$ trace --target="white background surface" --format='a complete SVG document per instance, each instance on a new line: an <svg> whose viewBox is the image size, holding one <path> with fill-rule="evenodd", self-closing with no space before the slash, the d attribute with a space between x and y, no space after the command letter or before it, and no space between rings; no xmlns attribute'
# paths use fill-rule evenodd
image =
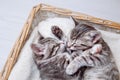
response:
<svg viewBox="0 0 120 80"><path fill-rule="evenodd" d="M105 19L108 19L113 21L120 22L120 0L0 0L0 72L7 58L10 51L13 46L13 45L20 34L21 31L26 20L28 16L30 11L31 11L32 7L42 2L43 3L49 4L55 6L63 8L71 9L71 10L80 12L84 13L97 17Z"/></svg>

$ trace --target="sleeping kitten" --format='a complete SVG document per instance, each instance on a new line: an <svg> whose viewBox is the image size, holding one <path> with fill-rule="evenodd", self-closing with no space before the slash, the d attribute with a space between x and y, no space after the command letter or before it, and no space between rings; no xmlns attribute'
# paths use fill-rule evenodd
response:
<svg viewBox="0 0 120 80"><path fill-rule="evenodd" d="M69 63L69 57L68 53L64 52L64 48L63 43L60 42L55 40L56 39L50 38L45 38L41 40L40 41L38 44L31 44L31 47L33 51L34 55L34 60L37 65L37 66L40 71L40 76L41 80L78 80L79 76L77 76L77 73L75 76L71 76L66 74L65 69Z"/></svg>
<svg viewBox="0 0 120 80"><path fill-rule="evenodd" d="M87 67L87 68L84 73L82 80L119 80L119 75L118 70L115 63L111 52L108 46L104 41L101 36L101 35L97 30L90 26L84 24L80 25L79 23L75 22L77 24L75 28L72 30L71 37L71 42L70 42L72 46L70 47L74 50L83 50L83 51L80 56L75 57L75 59L70 62L71 63L67 66L66 71L67 74L72 75L76 73L81 67ZM101 44L101 46L96 47L91 51L87 51L92 47L96 45L97 44ZM94 50L95 48L95 52Z"/></svg>
<svg viewBox="0 0 120 80"><path fill-rule="evenodd" d="M65 35L65 31L64 33L58 26L53 26L51 27L51 31L54 35L57 38L51 38L49 37L45 38L40 34L41 37L38 44L32 44L31 47L33 51L34 55L34 60L37 65L37 66L40 71L40 76L42 80L117 80L119 79L117 70L110 50L106 43L105 43L101 37L100 33L97 30L90 26L83 24L81 25L74 20L76 25L74 29L71 31L71 35Z"/></svg>
<svg viewBox="0 0 120 80"><path fill-rule="evenodd" d="M68 52L69 52L72 59L69 60L70 62L66 69L66 73L69 75L73 75L77 73L76 72L81 70L81 68L83 72L82 71L81 74L79 72L79 77L84 80L118 80L119 78L119 74L115 64L113 60L113 58L111 52L109 48L102 38L100 32L99 32L92 27L84 24L76 26L73 30L72 30L69 42L68 43L70 44L67 44L67 48L69 48ZM61 39L59 33L60 32L61 34L62 30L61 32L57 27L57 31L56 34L53 32L55 36ZM85 72L85 74L83 70L84 67ZM63 32L61 36L62 38L63 34ZM83 74L84 73L81 77L80 75ZM71 51L71 52L69 51L70 49ZM110 72L113 71L113 73ZM102 66L102 70L101 68ZM86 71L85 69L86 67ZM93 75L94 73L94 77ZM104 74L104 78L103 76ZM64 41L64 38L63 39ZM97 71L99 72L96 72Z"/></svg>

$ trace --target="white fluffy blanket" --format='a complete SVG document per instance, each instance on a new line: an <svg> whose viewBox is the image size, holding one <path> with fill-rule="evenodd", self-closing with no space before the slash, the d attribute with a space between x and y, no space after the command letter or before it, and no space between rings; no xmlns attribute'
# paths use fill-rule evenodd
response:
<svg viewBox="0 0 120 80"><path fill-rule="evenodd" d="M66 34L70 33L69 32L69 29L72 29L74 25L74 23L71 19L63 18L51 18L53 19L49 19L40 23L33 31L29 39L26 43L22 50L19 58L12 71L8 80L40 80L39 77L39 71L37 69L35 64L34 63L32 56L32 52L30 46L30 45L35 38L37 38L37 33L39 27L39 31L43 31L42 35L43 33L46 36L52 36L49 32L50 26L53 25L63 26L63 29L66 30ZM103 39L107 42L113 53L113 55L117 64L118 68L119 66L119 72L120 70L120 34L117 34L110 32L100 30L101 34L102 32Z"/></svg>

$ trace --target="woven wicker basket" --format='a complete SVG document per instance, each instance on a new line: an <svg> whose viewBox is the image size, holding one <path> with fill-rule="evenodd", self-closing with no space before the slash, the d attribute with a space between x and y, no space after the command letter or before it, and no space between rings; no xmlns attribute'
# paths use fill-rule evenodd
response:
<svg viewBox="0 0 120 80"><path fill-rule="evenodd" d="M68 10L54 7L49 5L41 4L39 5L38 5L34 7L33 8L25 24L21 33L21 34L13 47L13 49L12 49L5 65L0 75L0 80L8 80L9 74L10 76L11 71L18 59L20 52L26 41L29 37L30 34L33 29L33 26L35 26L42 20L37 19L42 17L43 17L44 20L45 17L47 16L45 16L44 11L48 11L57 15L64 17L72 16L77 19L80 20L86 21L90 24L91 23L95 23L95 24L104 26L106 26L101 28L104 29L105 29L114 31L118 33L120 33L120 23L113 22L108 20L105 20L97 18L84 14L76 12L75 12ZM42 13L44 14L43 16L38 16ZM37 20L37 23L36 21Z"/></svg>

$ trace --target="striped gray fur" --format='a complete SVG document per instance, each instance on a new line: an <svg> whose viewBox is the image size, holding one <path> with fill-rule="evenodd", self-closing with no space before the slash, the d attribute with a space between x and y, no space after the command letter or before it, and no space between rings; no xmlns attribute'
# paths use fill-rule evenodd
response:
<svg viewBox="0 0 120 80"><path fill-rule="evenodd" d="M34 54L33 57L35 62L37 66L40 71L40 74L41 80L119 80L119 73L115 63L111 52L109 47L102 38L100 32L99 32L94 28L85 24L80 24L75 21L76 26L73 29L70 34L70 36L63 34L66 33L62 31L59 27L60 26L54 26L50 29L53 34L57 39L49 37L50 38L44 38L44 36L40 35L42 37L39 39L39 43L36 44L32 43L31 46L32 49Z"/></svg>

